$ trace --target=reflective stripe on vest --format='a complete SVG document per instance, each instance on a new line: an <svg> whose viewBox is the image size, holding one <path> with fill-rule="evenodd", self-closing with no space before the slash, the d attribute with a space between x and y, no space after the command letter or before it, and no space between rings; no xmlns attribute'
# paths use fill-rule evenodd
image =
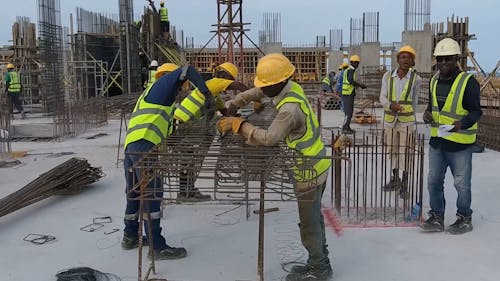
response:
<svg viewBox="0 0 500 281"><path fill-rule="evenodd" d="M322 83L327 85L330 86L330 80L328 76L327 76L322 79Z"/></svg>
<svg viewBox="0 0 500 281"><path fill-rule="evenodd" d="M351 66L349 66L349 68L343 71L342 89L342 95L351 95L353 92L355 88L349 81L347 77L348 71L350 68L351 70L355 71L355 68ZM356 80L356 73L354 71L353 76L353 79Z"/></svg>
<svg viewBox="0 0 500 281"><path fill-rule="evenodd" d="M167 8L163 7L159 9L160 15L160 20L164 22L168 21L168 12Z"/></svg>
<svg viewBox="0 0 500 281"><path fill-rule="evenodd" d="M295 82L291 82L292 86L291 90L285 96L276 106L278 111L285 103L298 103L301 109L306 116L306 130L303 136L295 140L291 140L287 135L286 140L287 146L303 155L309 157L300 158L296 159L293 168L294 176L295 180L303 182L312 180L319 176L329 169L331 163L330 159L324 158L326 156L326 150L322 141L318 121L306 97L302 88Z"/></svg>
<svg viewBox="0 0 500 281"><path fill-rule="evenodd" d="M438 80L438 74L433 76L430 83L432 98L432 115L434 122L431 126L431 137L438 137L438 127L441 125L450 125L466 116L468 112L462 105L464 92L468 81L473 75L462 72L461 71L455 79L449 92L443 107L440 112L437 100L437 92L436 92ZM477 121L474 125L467 129L463 129L453 133L450 135L442 138L458 143L465 144L471 144L476 141L477 125Z"/></svg>
<svg viewBox="0 0 500 281"><path fill-rule="evenodd" d="M147 88L153 84L156 80L155 76L157 71L155 70L149 70L148 73L148 78L145 82L143 86L145 87L143 88Z"/></svg>
<svg viewBox="0 0 500 281"><path fill-rule="evenodd" d="M390 105L384 108L384 121L388 123L394 122L397 115L397 120L402 123L416 122L415 115L413 107L412 88L415 82L416 78L416 71L410 68L410 77L406 82L401 94L399 102L397 101L396 96L396 84L392 75L388 75L388 80L387 87L388 91L387 95L389 102L397 102L402 106L403 110L400 112L395 113L390 109Z"/></svg>
<svg viewBox="0 0 500 281"><path fill-rule="evenodd" d="M200 116L200 109L204 106L205 102L205 96L200 93L198 89L195 89L185 98L182 101L174 111L174 116L178 121L186 122L199 116Z"/></svg>
<svg viewBox="0 0 500 281"><path fill-rule="evenodd" d="M145 90L138 100L135 107L130 120L124 145L125 149L129 143L131 143L143 139L147 140L156 145L160 143L164 139L172 132L171 117L174 106L167 106L150 103L144 100L150 92L151 86Z"/></svg>
<svg viewBox="0 0 500 281"><path fill-rule="evenodd" d="M19 74L17 72L11 71L13 72L8 72L10 79L8 90L8 92L13 93L17 93L21 92L21 87Z"/></svg>

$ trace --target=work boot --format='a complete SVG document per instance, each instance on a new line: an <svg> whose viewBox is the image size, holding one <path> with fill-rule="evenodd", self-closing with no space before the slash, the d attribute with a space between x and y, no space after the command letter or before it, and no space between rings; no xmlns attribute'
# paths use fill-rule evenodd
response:
<svg viewBox="0 0 500 281"><path fill-rule="evenodd" d="M446 229L447 232L454 235L463 234L467 232L473 231L473 227L471 221L471 217L466 217L462 215L457 213L457 220Z"/></svg>
<svg viewBox="0 0 500 281"><path fill-rule="evenodd" d="M301 266L296 266L291 269L296 268L296 270L303 270L303 272L291 273L286 276L285 280L288 281L325 281L330 280L333 274L332 268L329 263L328 265L322 267L308 266L309 265Z"/></svg>
<svg viewBox="0 0 500 281"><path fill-rule="evenodd" d="M420 225L422 231L425 232L443 232L444 230L444 217L431 211L430 213L429 211L429 217L425 222Z"/></svg>
<svg viewBox="0 0 500 281"><path fill-rule="evenodd" d="M410 195L409 193L408 178L408 173L405 171L403 171L403 173L401 183L401 187L399 197L402 199L409 199Z"/></svg>
<svg viewBox="0 0 500 281"><path fill-rule="evenodd" d="M401 181L399 177L399 170L397 169L393 169L392 172L393 172L391 177L389 183L388 183L382 187L382 190L385 191L392 191L399 190L401 187Z"/></svg>
<svg viewBox="0 0 500 281"><path fill-rule="evenodd" d="M154 259L157 260L167 260L180 259L186 257L187 253L186 249L182 247L179 248L171 247L167 245L167 248L160 250L154 250ZM151 252L148 252L148 258L152 260Z"/></svg>
<svg viewBox="0 0 500 281"><path fill-rule="evenodd" d="M209 201L211 200L211 196L202 194L198 189L191 189L191 191L187 192L187 196L186 197L186 192L180 191L182 192L179 192L177 197L177 201L182 202L200 202Z"/></svg>
<svg viewBox="0 0 500 281"><path fill-rule="evenodd" d="M291 267L290 272L293 273L303 274L307 272L310 268L311 266L309 264L306 264L302 265L295 265Z"/></svg>
<svg viewBox="0 0 500 281"><path fill-rule="evenodd" d="M134 249L139 247L139 243L138 238L137 236L132 236L124 235L121 244L121 246L123 250L129 250ZM148 242L146 238L147 237L143 237L143 246L148 246Z"/></svg>

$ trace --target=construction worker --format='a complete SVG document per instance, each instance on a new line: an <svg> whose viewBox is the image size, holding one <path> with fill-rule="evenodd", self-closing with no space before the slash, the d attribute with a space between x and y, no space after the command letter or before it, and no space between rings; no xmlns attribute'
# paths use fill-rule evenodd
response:
<svg viewBox="0 0 500 281"><path fill-rule="evenodd" d="M458 66L458 57L461 53L460 47L456 41L450 38L445 38L437 43L434 52L437 64L438 71L431 79L429 86L429 103L423 117L425 123L431 124L430 134L428 187L430 206L429 217L421 226L424 232L444 232L444 219L445 207L444 184L447 167L449 167L453 176L454 184L458 194L456 202L457 208L457 220L446 229L450 234L461 234L472 231L471 188L472 158L472 150L476 137L478 122L482 114L480 103L480 87L473 75L460 70Z"/></svg>
<svg viewBox="0 0 500 281"><path fill-rule="evenodd" d="M190 80L206 97L205 107L208 112L213 112L214 104L213 98L204 81L192 66L186 65L179 69L175 64L167 63L159 67L156 74L157 81L148 87L138 99L130 120L124 145L125 149L124 167L126 180L127 200L124 220L125 228L121 247L126 250L138 247L138 227L139 207L140 201L136 199L140 194L138 190L133 190L135 182L140 182L141 176L141 170L132 168L141 157L168 136L172 131L173 112L175 99L182 87ZM160 216L160 208L161 202L157 200L144 200L145 218L151 217L151 229L145 221L146 234L150 233L153 241L148 241L149 246L153 248L155 259L176 259L186 257L186 249L172 247L166 244L165 238L161 235ZM157 177L147 184L149 198L163 198L161 177Z"/></svg>
<svg viewBox="0 0 500 281"><path fill-rule="evenodd" d="M397 69L392 72L386 72L383 76L381 83L380 101L384 108L384 129L386 138L385 140L391 155L391 165L392 175L388 183L382 188L386 191L400 190L400 196L404 197L408 195L407 191L408 175L408 164L406 160L405 149L414 137L416 128L415 108L418 102L418 93L422 80L413 67L415 62L416 52L411 46L407 45L400 48L397 53L397 61L398 65ZM401 179L399 172L402 172Z"/></svg>
<svg viewBox="0 0 500 281"><path fill-rule="evenodd" d="M154 60L152 60L149 66L149 68L147 74L147 78L143 85L144 90L145 89L151 85L156 81L156 74L158 66L158 61Z"/></svg>
<svg viewBox="0 0 500 281"><path fill-rule="evenodd" d="M334 71L330 71L327 76L324 77L321 84L322 90L324 94L328 93L332 93L334 92L336 80L334 79L335 75L335 73Z"/></svg>
<svg viewBox="0 0 500 281"><path fill-rule="evenodd" d="M336 84L335 89L335 93L339 95L340 103L340 110L344 111L344 108L341 96L342 92L343 73L345 69L347 69L349 65L345 62L343 62L339 67L339 71L335 78Z"/></svg>
<svg viewBox="0 0 500 281"><path fill-rule="evenodd" d="M356 87L360 87L363 89L367 89L366 85L358 81L355 72L359 65L360 61L360 57L357 55L352 55L349 60L350 60L350 66L343 72L342 83L342 93L341 97L342 99L345 116L344 122L342 128L343 133L351 133L355 132L351 129L350 125L353 114L354 106L355 91Z"/></svg>
<svg viewBox="0 0 500 281"><path fill-rule="evenodd" d="M239 117L222 117L217 124L217 129L222 133L232 132L244 136L248 145L256 145L273 146L284 140L289 147L304 156L315 158L313 166L309 169L303 167L296 167L292 169L295 180L294 186L297 195L300 224L300 233L302 242L309 255L307 264L303 266L294 266L286 277L286 281L309 280L328 280L332 274L332 269L329 261L325 235L324 220L321 210L321 199L324 190L331 161L322 157L326 156L325 148L320 136L320 130L317 118L300 85L290 80L296 69L287 58L281 54L274 53L266 55L260 59L257 65L254 83L255 87L236 96L230 103L229 108L239 108L254 100L259 100L264 97L270 97L278 113L267 130L255 126ZM307 162L306 158L301 161Z"/></svg>
<svg viewBox="0 0 500 281"><path fill-rule="evenodd" d="M168 40L170 36L169 33L170 25L169 23L168 10L165 6L165 1L161 0L163 1L160 1L160 8L158 12L160 17L161 25L163 34L165 39Z"/></svg>
<svg viewBox="0 0 500 281"><path fill-rule="evenodd" d="M240 82L234 80L238 77L238 68L233 64L229 62L225 62L215 68L215 77L206 81L207 87L214 96L216 105L216 109L220 111L225 116L227 111L224 102L220 96L221 93L227 90L245 91L249 88ZM196 87L187 97L183 99L174 112L174 118L182 123L190 121L190 120L200 118L203 104L205 103L205 97ZM211 200L210 195L203 195L195 186L194 174L191 169L186 169L186 171L181 175L179 180L180 188L180 192L177 197L177 200L181 202L197 202ZM193 151L186 151L183 153L193 153Z"/></svg>
<svg viewBox="0 0 500 281"><path fill-rule="evenodd" d="M26 119L26 114L24 111L20 98L22 87L19 73L14 70L15 68L14 64L8 62L7 67L7 72L4 79L5 81L5 90L10 101L13 106L17 109L19 113L21 113L22 119ZM12 113L12 106L10 110Z"/></svg>

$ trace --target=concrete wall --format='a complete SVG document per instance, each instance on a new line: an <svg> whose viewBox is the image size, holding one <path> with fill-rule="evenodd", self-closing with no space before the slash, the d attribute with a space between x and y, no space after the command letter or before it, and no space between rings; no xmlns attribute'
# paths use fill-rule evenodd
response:
<svg viewBox="0 0 500 281"><path fill-rule="evenodd" d="M410 45L416 50L417 54L415 64L417 71L422 72L432 72L432 66L431 62L432 58L432 35L431 31L407 31L402 33L402 46L406 45Z"/></svg>

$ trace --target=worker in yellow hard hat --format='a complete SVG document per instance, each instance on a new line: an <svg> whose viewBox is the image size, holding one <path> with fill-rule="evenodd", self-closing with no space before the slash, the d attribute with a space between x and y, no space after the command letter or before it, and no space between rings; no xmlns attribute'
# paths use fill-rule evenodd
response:
<svg viewBox="0 0 500 281"><path fill-rule="evenodd" d="M24 119L26 118L26 114L24 110L21 102L20 97L22 91L22 87L21 80L19 72L16 72L14 64L8 62L7 67L7 71L4 78L5 82L5 91L9 98L11 107L9 112L13 112L12 105L17 109L20 114L21 112L21 118Z"/></svg>
<svg viewBox="0 0 500 281"><path fill-rule="evenodd" d="M472 153L476 138L479 120L482 114L480 99L480 89L479 84L473 75L460 70L458 66L459 56L463 54L458 42L451 38L445 38L438 42L434 50L438 71L431 79L429 90L429 102L424 115L424 122L430 124L429 169L427 180L430 206L429 217L421 226L424 232L444 232L445 201L444 186L448 166L450 168L457 194L456 207L456 221L445 229L449 234L463 234L473 230L471 202Z"/></svg>
<svg viewBox="0 0 500 281"><path fill-rule="evenodd" d="M351 133L355 132L351 129L350 125L353 114L354 104L354 100L356 92L355 89L359 87L366 90L366 85L359 81L355 72L359 65L360 61L360 57L357 55L352 55L349 60L351 65L343 72L342 81L342 100L345 117L344 122L342 128L343 133Z"/></svg>
<svg viewBox="0 0 500 281"><path fill-rule="evenodd" d="M205 97L205 112L214 112L215 103L213 97L199 73L191 65L185 65L180 68L174 64L164 64L157 69L156 82L149 86L139 98L131 115L124 144L125 149L124 168L126 181L127 199L124 220L125 227L122 243L122 248L128 250L138 247L139 242L138 231L139 226L138 218L142 215L139 211L138 193L135 185L141 181L142 174L140 169L133 166L155 146L172 133L174 102L182 87L188 80L194 84ZM145 200L144 210L149 221L145 220L146 237L153 237L148 241L154 255L155 259L178 259L186 256L186 249L169 246L161 233L160 219L161 215L160 208L161 200ZM163 194L162 181L161 177L157 177L149 182L146 188L147 199L162 198ZM149 254L149 258L153 257Z"/></svg>
<svg viewBox="0 0 500 281"><path fill-rule="evenodd" d="M169 31L170 29L170 25L169 21L168 10L165 6L165 1L160 1L160 7L158 11L160 18L161 25L163 34L164 34L164 37L167 41L170 37Z"/></svg>
<svg viewBox="0 0 500 281"><path fill-rule="evenodd" d="M240 82L235 81L238 76L238 69L232 62L225 62L215 68L215 77L206 81L207 87L214 96L217 109L224 115L228 114L224 101L220 96L222 92L229 90L244 91L249 88ZM174 118L181 123L188 122L191 120L201 118L202 108L205 102L205 96L196 88L185 98L181 102L174 111ZM180 175L179 182L180 191L177 197L177 201L184 202L197 202L206 201L211 199L210 195L203 194L194 186L195 180L195 176L192 169L187 169ZM183 153L188 154L192 154L193 150L188 147Z"/></svg>
<svg viewBox="0 0 500 281"><path fill-rule="evenodd" d="M294 185L298 201L301 240L309 255L307 265L293 267L286 280L326 280L333 274L328 255L323 217L321 211L321 200L331 162L326 155L326 151L320 136L320 127L315 114L301 86L291 80L296 68L284 55L275 53L263 57L258 61L254 83L255 87L236 96L230 103L230 107L237 108L244 106L252 100L258 100L264 97L270 97L278 113L275 118L267 129L256 127L240 117L223 117L217 124L217 129L222 133L232 132L244 136L248 145L256 145L273 146L283 141L301 156L299 162L308 161L313 158L314 164L307 170L304 165L292 167L295 181Z"/></svg>
<svg viewBox="0 0 500 281"><path fill-rule="evenodd" d="M391 156L391 172L390 181L383 186L383 190L388 191L398 191L402 198L408 197L408 172L410 167L407 167L406 155L405 152L409 145L414 141L416 126L415 109L418 102L418 96L421 85L422 79L413 67L415 63L416 52L410 45L405 45L398 50L396 58L397 58L398 67L393 71L384 73L381 83L380 101L384 108L384 123L385 141Z"/></svg>

